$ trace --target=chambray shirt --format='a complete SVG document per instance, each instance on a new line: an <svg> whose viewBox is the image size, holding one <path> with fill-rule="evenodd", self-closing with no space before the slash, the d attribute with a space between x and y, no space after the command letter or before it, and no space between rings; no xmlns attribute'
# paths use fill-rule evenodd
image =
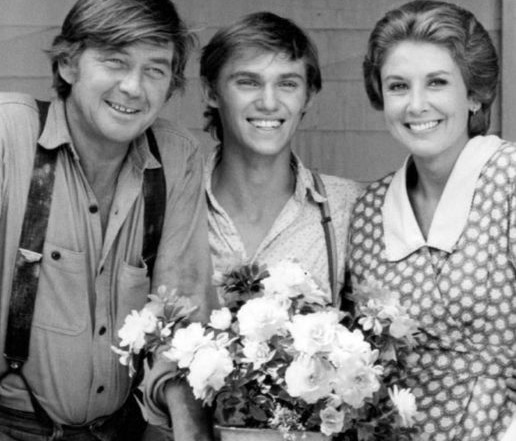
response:
<svg viewBox="0 0 516 441"><path fill-rule="evenodd" d="M295 191L282 210L264 239L252 256L247 254L241 237L231 218L214 197L211 187L211 178L220 154L219 146L205 167L205 177L208 208L209 240L214 270L225 271L237 262L250 261L271 265L285 259L295 260L316 280L321 288L328 293L328 300L331 300L327 248L323 228L321 223L322 215L318 203L326 199L315 190L312 174L302 163L298 156L292 155L291 166L295 173L296 179ZM321 175L326 191L337 243L338 275L338 290L343 286L348 227L352 208L355 201L363 189L362 185L354 181L334 176Z"/></svg>
<svg viewBox="0 0 516 441"><path fill-rule="evenodd" d="M99 213L95 208L97 201L87 181L67 127L63 102L58 99L51 104L46 125L38 141L45 149L59 148L53 198L44 248L30 344L30 355L23 371L41 403L55 421L66 424L82 424L116 411L128 396L130 385L127 368L121 365L110 347L119 343L117 332L132 309L141 309L147 299L147 294L162 284L190 295L201 306L200 315L207 306L204 298L211 271L208 248L205 202L202 180L202 156L198 147L189 135L167 122L159 119L152 127L160 148L167 186L167 203L161 241L158 250L152 283L146 275L147 269L141 259L144 203L142 187L144 169L160 166L149 150L145 136L138 137L131 147L120 173L103 241ZM39 129L37 108L32 98L23 94L0 93L0 353L3 353L15 256L17 251ZM0 384L0 405L28 411L33 410L20 378L11 374ZM8 370L4 358L0 356L0 373Z"/></svg>

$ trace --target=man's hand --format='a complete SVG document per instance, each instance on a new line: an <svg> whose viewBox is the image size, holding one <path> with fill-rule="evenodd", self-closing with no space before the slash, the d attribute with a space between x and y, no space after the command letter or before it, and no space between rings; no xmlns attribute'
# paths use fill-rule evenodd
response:
<svg viewBox="0 0 516 441"><path fill-rule="evenodd" d="M166 399L172 421L172 425L174 436L174 441L213 441L213 427L210 415L209 409L203 406L201 401L195 399L189 385L184 381L168 381L165 388Z"/></svg>

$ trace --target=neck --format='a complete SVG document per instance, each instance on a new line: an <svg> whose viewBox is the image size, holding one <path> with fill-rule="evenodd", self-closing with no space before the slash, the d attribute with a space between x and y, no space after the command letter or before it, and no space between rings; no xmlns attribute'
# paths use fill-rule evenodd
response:
<svg viewBox="0 0 516 441"><path fill-rule="evenodd" d="M243 210L249 209L255 209L273 204L277 201L285 201L293 194L295 186L295 179L290 164L290 151L281 157L269 158L261 158L258 162L255 157L251 160L238 156L229 155L222 149L220 160L215 169L212 178L212 191L219 201L229 199Z"/></svg>

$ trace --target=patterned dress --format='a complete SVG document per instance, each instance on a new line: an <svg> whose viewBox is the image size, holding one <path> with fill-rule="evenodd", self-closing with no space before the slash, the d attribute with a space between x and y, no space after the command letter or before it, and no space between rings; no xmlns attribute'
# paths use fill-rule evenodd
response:
<svg viewBox="0 0 516 441"><path fill-rule="evenodd" d="M489 441L501 439L514 413L514 406L507 398L506 381L516 360L516 146L491 136L474 138L474 149L481 149L484 143L495 143L496 147L480 166L472 182L470 199L459 203L459 207L438 207L440 218L453 217L463 202L465 212L464 221L449 248L444 250L423 243L392 257L386 250L385 230L386 198L395 174L373 183L357 202L350 231L350 268L353 284L372 278L379 281L387 288L400 293L403 303L424 330L424 337L410 358L407 385L415 392L420 412L419 423L427 439L434 441ZM470 162L459 157L452 173L467 175ZM451 200L463 191L458 178L447 189ZM411 223L399 225L399 232L411 233ZM409 204L406 194L395 196L399 199L407 198L404 204ZM474 153L470 145L469 154L474 163Z"/></svg>

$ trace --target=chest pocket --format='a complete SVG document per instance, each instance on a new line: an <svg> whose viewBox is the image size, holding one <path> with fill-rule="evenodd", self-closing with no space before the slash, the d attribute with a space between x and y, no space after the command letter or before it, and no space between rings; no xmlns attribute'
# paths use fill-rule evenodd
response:
<svg viewBox="0 0 516 441"><path fill-rule="evenodd" d="M88 296L88 286L85 253L72 251L46 242L44 246L38 290L35 307L33 325L46 330L69 335L77 335L85 330L90 316Z"/></svg>

